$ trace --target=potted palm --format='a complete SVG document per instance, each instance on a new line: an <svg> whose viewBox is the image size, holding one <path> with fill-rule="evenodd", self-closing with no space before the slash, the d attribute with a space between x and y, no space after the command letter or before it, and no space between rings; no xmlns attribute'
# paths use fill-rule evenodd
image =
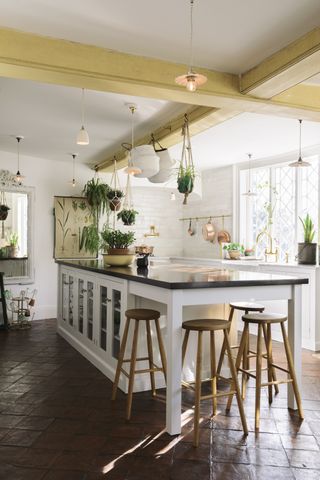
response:
<svg viewBox="0 0 320 480"><path fill-rule="evenodd" d="M308 264L312 265L316 264L316 252L317 244L312 242L314 238L315 234L314 225L311 218L308 213L303 220L300 216L299 218L302 224L304 233L304 242L298 243L298 264Z"/></svg>
<svg viewBox="0 0 320 480"><path fill-rule="evenodd" d="M123 191L118 189L110 189L107 194L107 197L109 202L109 206L112 211L116 211L120 210L121 206L121 202L124 195Z"/></svg>
<svg viewBox="0 0 320 480"><path fill-rule="evenodd" d="M135 240L134 232L122 232L119 230L114 230L110 229L106 224L100 233L101 241L101 247L104 253L102 253L104 260L105 265L120 266L127 266L131 264L135 256L134 251L128 248L133 244Z"/></svg>
<svg viewBox="0 0 320 480"><path fill-rule="evenodd" d="M136 216L138 213L137 211L131 208L123 208L123 210L117 214L117 216L118 220L122 220L123 224L127 226L133 225L135 223L136 217Z"/></svg>
<svg viewBox="0 0 320 480"><path fill-rule="evenodd" d="M238 243L230 243L225 245L224 245L223 249L228 251L229 257L230 259L237 260L239 259L242 254L243 256L244 250L244 246Z"/></svg>

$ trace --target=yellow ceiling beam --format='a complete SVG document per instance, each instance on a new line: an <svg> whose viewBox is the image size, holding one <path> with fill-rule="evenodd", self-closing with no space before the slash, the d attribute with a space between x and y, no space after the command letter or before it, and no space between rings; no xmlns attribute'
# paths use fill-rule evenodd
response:
<svg viewBox="0 0 320 480"><path fill-rule="evenodd" d="M269 57L245 73L241 75L240 86L240 91L244 94L250 94L260 98L270 99L291 88L320 72L320 27L314 29ZM294 103L294 102L288 98L287 103ZM312 106L312 102L307 104L306 101L304 105Z"/></svg>
<svg viewBox="0 0 320 480"><path fill-rule="evenodd" d="M279 102L241 93L238 76L199 68L199 72L209 77L207 83L193 94L175 84L174 78L187 70L187 66L161 60L131 55L102 48L8 29L0 27L0 75L43 82L117 93L155 98L195 105L231 110L253 112L293 117L302 116L311 120L320 120L320 111L311 104L302 108L289 102Z"/></svg>
<svg viewBox="0 0 320 480"><path fill-rule="evenodd" d="M273 100L280 102L289 102L303 108L307 105L313 104L315 108L320 109L320 85L299 84L273 97ZM304 118L303 116L300 118Z"/></svg>
<svg viewBox="0 0 320 480"><path fill-rule="evenodd" d="M232 110L211 108L211 107L196 106L187 108L185 112L167 122L166 124L136 140L135 146L149 144L151 139L151 133L153 133L155 140L160 142L163 147L168 148L181 142L182 139L181 134L184 121L184 115L187 114L190 128L190 134L195 135L242 112ZM111 152L106 159L95 165L95 169L101 171L111 171L113 167L114 158L116 158L118 168L124 168L127 164L127 151L122 148Z"/></svg>

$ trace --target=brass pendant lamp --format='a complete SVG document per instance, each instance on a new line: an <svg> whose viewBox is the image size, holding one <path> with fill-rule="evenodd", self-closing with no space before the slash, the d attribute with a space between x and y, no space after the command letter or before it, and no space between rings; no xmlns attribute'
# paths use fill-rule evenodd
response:
<svg viewBox="0 0 320 480"><path fill-rule="evenodd" d="M194 0L190 0L190 56L189 69L187 73L183 75L179 76L175 78L175 82L179 85L186 87L188 91L192 92L196 91L197 87L201 86L207 82L207 76L197 73L193 69L193 14Z"/></svg>

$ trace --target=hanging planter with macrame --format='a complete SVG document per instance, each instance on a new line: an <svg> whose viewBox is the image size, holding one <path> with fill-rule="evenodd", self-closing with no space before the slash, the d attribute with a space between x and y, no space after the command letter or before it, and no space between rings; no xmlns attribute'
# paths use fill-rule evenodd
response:
<svg viewBox="0 0 320 480"><path fill-rule="evenodd" d="M127 182L125 192L125 196L123 204L123 208L121 212L119 212L117 216L118 220L122 220L123 224L127 226L133 225L135 222L136 216L138 213L133 207L132 194L131 189L131 185L130 181L131 177L128 173L127 178Z"/></svg>
<svg viewBox="0 0 320 480"><path fill-rule="evenodd" d="M182 128L183 141L181 157L180 163L178 171L177 181L177 185L178 191L184 195L184 199L183 204L186 205L189 194L192 193L194 185L195 177L195 172L194 168L192 152L189 129L189 124L187 115L185 115L185 119L184 124Z"/></svg>
<svg viewBox="0 0 320 480"><path fill-rule="evenodd" d="M115 211L119 211L121 207L122 197L123 199L124 194L122 190L121 189L118 175L116 165L116 159L114 159L114 168L110 184L110 188L107 194L107 196L109 203L110 210Z"/></svg>
<svg viewBox="0 0 320 480"><path fill-rule="evenodd" d="M8 207L4 191L1 191L0 194L0 221L5 221L7 218L10 208Z"/></svg>

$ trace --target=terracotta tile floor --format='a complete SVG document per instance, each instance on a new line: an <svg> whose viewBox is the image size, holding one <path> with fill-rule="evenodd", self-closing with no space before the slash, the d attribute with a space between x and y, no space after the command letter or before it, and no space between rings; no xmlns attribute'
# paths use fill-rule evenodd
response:
<svg viewBox="0 0 320 480"><path fill-rule="evenodd" d="M245 408L250 429L249 437L243 437L235 403L229 415L225 415L222 400L218 407L222 413L210 420L210 400L202 405L201 446L196 450L192 445L192 393L186 392L183 397L183 434L178 437L171 437L164 433L165 417L164 391L160 391L157 399L151 399L148 393L135 394L132 420L129 424L124 421L125 397L121 392L115 405L110 402L111 382L55 333L55 320L34 322L30 331L0 332L0 480L90 480L104 478L115 480L171 479L176 480L208 479L239 480L285 479L308 480L320 479L320 360L307 351L303 351L303 402L306 419L302 422L286 409L286 387L282 386L270 409L265 391L262 400L260 434L254 435L254 384L249 384ZM280 345L275 344L275 359L279 362L283 361Z"/></svg>

